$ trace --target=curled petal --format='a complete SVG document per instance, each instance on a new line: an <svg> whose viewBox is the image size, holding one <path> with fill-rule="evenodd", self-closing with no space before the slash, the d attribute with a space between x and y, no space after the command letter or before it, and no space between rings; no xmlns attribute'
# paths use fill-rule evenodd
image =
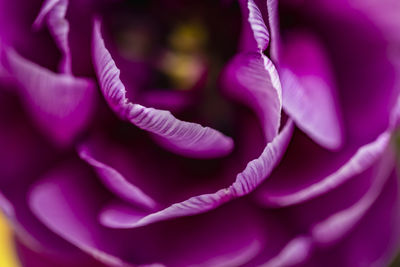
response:
<svg viewBox="0 0 400 267"><path fill-rule="evenodd" d="M374 179L368 191L354 204L349 207L331 215L323 221L316 224L312 230L313 239L320 243L331 243L340 239L350 231L362 218L364 216L379 197L386 183L389 179L395 165L394 154L388 148L385 155L380 161L381 163L374 174Z"/></svg>
<svg viewBox="0 0 400 267"><path fill-rule="evenodd" d="M310 262L307 262L307 266L324 266L328 259L330 266L355 266L362 263L366 266L389 266L395 255L398 251L400 233L398 227L400 219L399 207L398 177L393 173L381 192L378 199L374 200L374 204L361 216L361 220L357 222L347 234L344 239L332 246L328 246L324 241L333 240L337 238L330 238L326 239L322 237L334 236L332 234L319 236L314 232L317 241L322 241L323 244L320 250L316 250L314 255L310 258ZM338 229L341 235L344 228L340 223L335 226L339 227L330 230L334 232ZM357 208L353 210L357 213L354 217L359 217L358 209L360 205L356 203ZM342 221L345 225L348 220L343 217ZM343 215L353 217L349 212Z"/></svg>
<svg viewBox="0 0 400 267"><path fill-rule="evenodd" d="M28 110L44 133L50 136L57 144L64 145L71 143L76 136L85 128L92 114L95 102L95 85L91 80L87 79L73 77L69 75L59 74L54 73L25 59L11 49L7 49L4 54L3 61L6 69L18 84L20 89L20 94L27 104Z"/></svg>
<svg viewBox="0 0 400 267"><path fill-rule="evenodd" d="M254 52L259 51L261 52L267 49L269 42L270 38L268 30L263 19L262 12L254 0L245 0L240 2L241 9L244 22L243 22L241 38L241 50L246 51L250 51Z"/></svg>
<svg viewBox="0 0 400 267"><path fill-rule="evenodd" d="M160 137L167 148L184 155L195 157L214 157L223 156L231 152L233 145L233 140L226 136L216 130L193 123L181 121L177 119L168 111L149 108L129 102L126 96L126 89L119 77L120 72L105 46L100 30L100 23L97 19L94 24L93 35L93 58L96 71L101 87L104 96L112 109L124 119L129 121L140 128L150 132Z"/></svg>
<svg viewBox="0 0 400 267"><path fill-rule="evenodd" d="M260 156L260 157L256 159L249 162L243 172L239 173L235 181L230 188L231 192L236 196L242 196L247 194L251 192L266 179L277 165L282 157L289 143L290 139L292 135L294 126L292 121L288 121L283 129L273 141L268 144Z"/></svg>
<svg viewBox="0 0 400 267"><path fill-rule="evenodd" d="M119 172L114 168L100 161L99 156L93 150L89 144L82 144L78 149L79 156L94 168L99 176L107 187L116 194L121 197L125 200L135 205L139 204L144 207L150 209L154 209L158 204L149 196L143 192L140 188L129 181Z"/></svg>
<svg viewBox="0 0 400 267"><path fill-rule="evenodd" d="M254 109L260 120L264 130L265 136L268 141L272 140L278 133L280 125L282 104L282 90L278 74L272 62L266 56L261 53L243 53L238 55L229 63L224 72L223 79L223 87L227 94L242 102Z"/></svg>
<svg viewBox="0 0 400 267"><path fill-rule="evenodd" d="M273 169L278 163L287 147L293 130L293 123L289 121L279 135L270 143L266 147L260 157L250 162L242 173L238 174L235 182L230 187L222 189L214 193L195 196L184 201L172 205L159 211L152 213L145 213L135 208L124 205L116 204L107 205L100 214L101 222L108 227L117 228L134 228L150 224L159 221L180 217L198 214L214 209L235 198L243 196L251 192L261 183L266 179Z"/></svg>
<svg viewBox="0 0 400 267"><path fill-rule="evenodd" d="M103 227L97 223L94 213L101 203L94 194L97 187L80 174L74 166L65 166L65 168L58 168L51 172L33 187L29 199L32 209L45 225L76 246L80 248L100 261L111 266L125 266L158 263L168 266L190 266L194 265L229 266L238 266L244 264L258 254L264 242L263 229L254 211L239 203L225 206L223 212L213 212L201 215L195 218L191 217L132 230L119 231ZM237 217L237 213L245 215ZM239 233L236 229L242 229Z"/></svg>
<svg viewBox="0 0 400 267"><path fill-rule="evenodd" d="M43 21L46 19L49 29L55 40L57 45L62 52L63 58L60 64L60 71L67 74L71 74L71 54L68 39L69 28L69 24L65 17L67 10L68 4L68 0L46 0L43 5L35 21L34 22L33 27L37 29L43 25Z"/></svg>
<svg viewBox="0 0 400 267"><path fill-rule="evenodd" d="M96 227L86 227L86 223L90 222L91 211L87 207L95 208L95 200L88 202L91 198L84 198L89 193L84 191L88 185L86 175L75 165L66 165L68 166L58 167L49 173L32 188L29 197L29 204L34 214L51 230L74 245L103 263L112 266L129 266L120 259L112 255L110 245L112 245L103 241L104 237Z"/></svg>
<svg viewBox="0 0 400 267"><path fill-rule="evenodd" d="M316 142L328 149L337 149L341 147L343 143L343 135L341 115L339 111L336 86L333 82L332 71L328 63L329 62L322 48L314 38L306 34L297 34L288 39L282 58L285 66L281 71L282 77L281 81L283 89L283 105L285 110L295 121L299 128L305 132Z"/></svg>
<svg viewBox="0 0 400 267"><path fill-rule="evenodd" d="M389 144L391 136L391 131L386 131L379 136L375 141L359 148L357 151L348 161L335 171L329 175L303 188L286 192L282 192L278 190L267 187L267 185L259 190L259 199L264 203L268 205L279 206L288 206L303 202L321 195L339 186L356 175L361 173L375 162L378 160Z"/></svg>

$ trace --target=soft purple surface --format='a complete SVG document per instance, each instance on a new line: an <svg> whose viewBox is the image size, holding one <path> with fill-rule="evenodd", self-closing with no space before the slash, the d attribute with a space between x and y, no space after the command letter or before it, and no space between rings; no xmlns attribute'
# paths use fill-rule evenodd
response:
<svg viewBox="0 0 400 267"><path fill-rule="evenodd" d="M400 221L396 145L396 134L400 119L400 33L399 6L395 0L334 1L248 0L193 3L185 0L149 1L140 6L124 5L124 1L64 0L0 1L0 207L15 230L17 251L24 266L350 266L387 266L400 246ZM206 45L189 58L204 68L189 88L180 89L157 82L157 64L169 52L183 53L168 47L169 31L195 17L210 35ZM128 58L121 47L120 34L131 26L141 24L151 37L145 55Z"/></svg>

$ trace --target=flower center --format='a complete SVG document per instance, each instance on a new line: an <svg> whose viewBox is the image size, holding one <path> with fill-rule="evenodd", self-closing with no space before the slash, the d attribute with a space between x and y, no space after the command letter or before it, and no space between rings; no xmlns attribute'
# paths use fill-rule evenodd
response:
<svg viewBox="0 0 400 267"><path fill-rule="evenodd" d="M125 60L138 63L142 69L147 69L148 73L141 74L147 78L142 80L141 90L157 89L190 90L206 86L211 71L219 72L223 65L235 52L240 28L240 10L233 3L227 4L206 0L199 3L185 0L165 1L137 1L124 1L120 3L114 3L103 12L108 30L119 53ZM233 27L239 30L232 32ZM220 19L223 14L224 20Z"/></svg>
<svg viewBox="0 0 400 267"><path fill-rule="evenodd" d="M161 1L125 1L114 3L103 12L104 29L109 38L118 65L121 69L121 78L126 84L129 98L141 104L161 109L168 109L180 118L185 120L197 122L215 128L230 136L234 135L233 106L221 94L219 90L219 76L224 66L234 55L237 51L241 26L241 13L238 3L230 1L221 1L209 0L199 1L179 0Z"/></svg>

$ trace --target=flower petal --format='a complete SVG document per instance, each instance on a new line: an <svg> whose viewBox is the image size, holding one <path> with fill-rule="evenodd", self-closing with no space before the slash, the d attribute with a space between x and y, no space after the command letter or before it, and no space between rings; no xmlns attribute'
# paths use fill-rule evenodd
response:
<svg viewBox="0 0 400 267"><path fill-rule="evenodd" d="M254 52L258 51L262 52L267 49L269 42L270 38L269 33L264 21L263 17L262 12L254 0L244 0L240 2L240 6L242 11L243 23L241 37L241 51L250 51Z"/></svg>
<svg viewBox="0 0 400 267"><path fill-rule="evenodd" d="M27 104L27 108L43 132L53 139L58 145L66 145L72 142L75 137L86 127L94 109L95 99L95 91L94 84L91 80L80 78L76 78L68 75L56 74L25 59L12 49L8 48L4 54L3 61L6 69L18 84L20 89L20 94Z"/></svg>
<svg viewBox="0 0 400 267"><path fill-rule="evenodd" d="M107 205L100 214L101 222L106 226L114 228L134 228L150 224L159 221L180 217L198 214L212 210L225 203L235 198L243 196L251 192L261 183L266 179L273 169L278 163L282 156L289 142L293 128L293 124L290 120L285 126L281 133L270 143L266 147L260 157L250 162L247 166L244 171L237 175L236 181L230 187L223 189L211 194L206 194L195 196L181 202L173 204L166 208L156 212L147 214L139 211L135 208L117 204Z"/></svg>
<svg viewBox="0 0 400 267"><path fill-rule="evenodd" d="M279 254L269 260L265 263L259 266L265 267L286 266L294 266L298 264L302 263L309 257L310 251L312 247L312 240L308 237L304 236L300 236L291 240L287 243L285 247L283 247Z"/></svg>
<svg viewBox="0 0 400 267"><path fill-rule="evenodd" d="M102 91L107 101L113 110L124 119L128 120L140 128L157 135L164 140L165 146L173 151L187 156L198 157L216 157L225 155L231 152L233 145L233 140L217 131L208 127L203 127L198 124L181 121L175 118L170 112L162 110L158 110L129 102L126 96L126 90L123 84L119 78L119 71L105 46L100 30L100 21L96 20L94 24L93 33L93 58L95 67Z"/></svg>
<svg viewBox="0 0 400 267"><path fill-rule="evenodd" d="M281 86L278 74L272 62L266 56L261 53L242 53L233 58L224 71L222 79L223 88L228 95L233 97L253 108L258 116L263 128L265 136L268 141L272 140L278 133L280 125L282 104Z"/></svg>
<svg viewBox="0 0 400 267"><path fill-rule="evenodd" d="M370 167L376 158L380 157L393 131L393 126L396 122L396 115L392 115L398 96L398 82L396 78L396 68L388 54L388 43L368 18L351 8L334 5L348 10L342 14L342 10L328 11L313 10L314 14L309 17L315 24L331 60L340 96L340 109L343 114L344 128L344 141L343 148L338 151L328 151L318 147L310 140L296 131L294 135L294 139L281 165L286 168L278 167L272 175L264 185L261 194L265 204L279 206L291 205L302 202L331 190ZM307 156L303 157L306 150Z"/></svg>
<svg viewBox="0 0 400 267"><path fill-rule="evenodd" d="M93 191L97 187L90 183L88 177L82 176L74 166L67 166L56 169L50 173L33 188L29 198L33 210L46 226L70 242L104 263L113 266L125 266L158 263L171 266L212 265L222 266L241 265L257 255L264 241L263 228L254 211L242 203L238 203L225 206L223 212L213 212L193 217L184 218L177 220L131 230L117 230L101 227L93 216L100 203ZM238 218L237 214L245 215Z"/></svg>
<svg viewBox="0 0 400 267"><path fill-rule="evenodd" d="M280 47L281 45L279 29L279 19L278 4L278 0L266 0L268 15L268 24L271 37L271 41L270 56L272 62L276 63L279 61L280 53Z"/></svg>
<svg viewBox="0 0 400 267"><path fill-rule="evenodd" d="M283 52L282 58L284 67L282 69L283 105L285 110L295 121L297 126L310 136L315 141L324 147L330 149L337 149L341 147L343 143L343 135L341 115L339 111L336 87L333 81L332 71L328 63L329 62L322 47L314 37L309 34L301 33L297 33L287 37L287 43Z"/></svg>
<svg viewBox="0 0 400 267"><path fill-rule="evenodd" d="M143 192L140 188L129 181L119 172L114 168L106 164L101 161L101 153L98 153L99 149L94 148L96 144L91 144L87 143L80 146L78 149L79 156L94 168L104 184L112 191L116 194L121 197L125 200L135 205L140 205L148 209L154 209L158 204L149 196Z"/></svg>
<svg viewBox="0 0 400 267"><path fill-rule="evenodd" d="M253 160L248 163L244 171L243 171L237 176L236 180L230 188L231 192L236 196L242 196L247 194L251 192L266 179L277 165L284 154L289 143L293 132L293 122L289 120L283 129L274 140L267 145L262 153L259 158Z"/></svg>
<svg viewBox="0 0 400 267"><path fill-rule="evenodd" d="M389 144L391 136L391 131L386 131L379 136L375 141L360 148L352 155L348 161L343 164L336 170L320 179L300 188L295 188L299 185L288 185L287 190L278 189L278 187L284 186L284 184L276 185L277 187L265 184L257 193L261 202L267 205L278 206L285 206L292 205L303 202L321 195L339 186L356 175L361 173L375 162L377 161ZM296 171L301 173L300 179L304 175L312 175L312 172L306 171ZM276 175L281 176L278 172Z"/></svg>
<svg viewBox="0 0 400 267"><path fill-rule="evenodd" d="M395 165L395 157L393 151L386 149L385 155L379 160L380 164L379 165L374 173L374 178L367 192L354 204L349 207L331 215L325 220L314 225L312 230L312 234L315 241L321 243L332 243L341 238L354 228L356 224L360 221L379 197L386 183L389 179Z"/></svg>
<svg viewBox="0 0 400 267"><path fill-rule="evenodd" d="M85 173L75 165L68 164L68 165L58 167L50 172L33 187L28 197L30 206L34 214L51 230L66 240L103 263L113 266L129 266L120 259L112 255L111 243L105 242L105 237L100 233L101 229L97 228L93 225L87 228L87 224L91 221L90 217L94 210L89 210L96 207L96 202L102 200L85 197L89 194L88 188L89 184ZM97 189L93 186L91 190Z"/></svg>
<svg viewBox="0 0 400 267"><path fill-rule="evenodd" d="M35 21L34 22L33 27L37 29L43 25L43 22L46 18L49 29L55 40L57 45L62 52L63 57L59 66L62 73L71 74L71 54L68 39L69 28L69 24L65 17L67 10L68 4L68 0L46 0L43 4L41 9Z"/></svg>
<svg viewBox="0 0 400 267"><path fill-rule="evenodd" d="M398 177L393 173L383 189L379 197L370 208L349 234L340 242L333 246L323 247L315 252L306 266L325 266L328 259L330 264L327 266L355 266L361 263L367 266L389 266L389 263L393 258L398 249L400 235L398 226L400 221L399 207Z"/></svg>
<svg viewBox="0 0 400 267"><path fill-rule="evenodd" d="M17 252L20 265L16 266L33 267L52 267L56 266L61 267L80 266L91 267L106 267L106 266L90 257L90 256L78 250L74 255L56 255L49 253L46 251L40 251L34 250L24 244L20 240L16 239L13 247Z"/></svg>

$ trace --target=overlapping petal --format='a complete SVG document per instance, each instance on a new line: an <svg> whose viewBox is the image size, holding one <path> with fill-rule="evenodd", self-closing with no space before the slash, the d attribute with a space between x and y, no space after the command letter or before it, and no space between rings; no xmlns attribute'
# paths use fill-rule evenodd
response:
<svg viewBox="0 0 400 267"><path fill-rule="evenodd" d="M280 125L282 104L281 87L279 76L272 62L264 54L255 53L241 53L231 60L224 71L223 80L222 82L226 93L230 96L243 102L254 110L258 116L264 131L265 137L267 141L271 141L278 133Z"/></svg>
<svg viewBox="0 0 400 267"><path fill-rule="evenodd" d="M232 139L209 127L203 127L198 124L181 121L175 118L170 112L163 110L158 110L131 103L126 97L126 90L119 78L119 71L106 48L100 30L100 22L95 20L93 32L93 58L96 70L102 91L107 101L113 110L123 118L131 122L140 128L146 130L159 136L163 139L165 146L177 153L197 157L213 157L226 155L233 149L233 143Z"/></svg>
<svg viewBox="0 0 400 267"><path fill-rule="evenodd" d="M67 74L71 74L71 55L70 48L68 40L69 28L69 24L65 17L67 11L68 5L68 0L46 0L43 5L33 25L37 29L43 26L44 20L47 22L49 29L52 34L59 49L62 51L63 57L60 63L60 71Z"/></svg>
<svg viewBox="0 0 400 267"><path fill-rule="evenodd" d="M284 184L268 186L263 187L259 192L259 196L266 205L287 206L303 202L323 194L339 186L356 175L362 172L377 160L378 160L389 144L391 136L391 131L386 131L379 136L375 141L358 149L356 153L346 162L339 164L343 159L335 162L340 167L330 174L324 175L318 180L305 185L301 187L297 184L288 185L285 191L281 189L285 187ZM311 171L309 172L300 168L302 170L299 174L300 180L305 175L316 175L317 171ZM283 173L276 174L282 177L288 177L289 173L281 172ZM320 163L324 164L325 156L320 153L321 159ZM280 187L280 190L276 190Z"/></svg>
<svg viewBox="0 0 400 267"><path fill-rule="evenodd" d="M305 132L316 142L328 149L339 149L343 143L343 135L341 115L338 104L336 86L333 81L333 74L326 53L316 39L309 34L301 33L297 33L287 38L282 57L283 61L281 71L283 94L283 105L285 110L295 121L297 126Z"/></svg>
<svg viewBox="0 0 400 267"><path fill-rule="evenodd" d="M119 172L114 168L100 161L101 153L95 153L100 150L101 145L97 143L93 144L85 144L81 145L78 149L79 156L89 164L95 169L98 175L102 180L105 185L117 195L121 197L125 200L135 205L139 205L145 208L152 210L158 205L154 199L153 199L145 193L136 185L129 181Z"/></svg>
<svg viewBox="0 0 400 267"><path fill-rule="evenodd" d="M317 17L321 23L314 28L326 30L319 35L329 56L339 95L338 101L343 120L344 138L342 149L331 152L318 147L308 138L296 130L293 141L282 163L285 168L278 168L263 186L262 198L271 205L285 206L303 202L332 190L370 167L384 152L394 131L392 124L398 96L398 82L396 78L396 67L387 53L388 44L381 32L361 12L346 8L346 12L335 10L321 19L321 14L310 15L310 19ZM347 27L345 31L341 31L342 27ZM347 45L350 41L354 45ZM303 155L306 150L308 155Z"/></svg>
<svg viewBox="0 0 400 267"><path fill-rule="evenodd" d="M221 266L230 265L240 265L250 260L257 255L264 243L263 227L255 214L244 205L239 203L224 207L223 214L217 211L192 218L185 218L172 222L123 231L104 228L98 223L95 212L103 202L95 199L98 186L92 183L90 177L85 177L75 166L65 166L57 168L44 177L32 190L30 197L30 203L35 214L52 230L70 242L93 256L100 261L113 266L121 266L157 263L164 264L168 266L187 266L192 264L215 265ZM190 227L196 227L197 231L192 231ZM247 215L238 217L237 214Z"/></svg>
<svg viewBox="0 0 400 267"><path fill-rule="evenodd" d="M398 178L392 174L380 194L379 198L374 201L374 203L368 210L361 219L347 236L332 246L323 246L322 249L317 250L305 265L313 267L324 265L325 266L353 266L361 263L367 266L388 266L394 255L397 251L399 243L399 234L398 225L400 217L399 212ZM328 265L326 259L330 259ZM336 228L330 230L334 232Z"/></svg>
<svg viewBox="0 0 400 267"><path fill-rule="evenodd" d="M279 162L285 151L290 139L293 129L293 124L290 120L275 139L266 146L260 157L248 163L245 169L237 175L235 182L227 188L221 189L214 193L195 196L181 202L176 203L155 212L148 211L144 211L136 207L129 206L123 203L114 201L106 205L102 211L100 217L103 224L110 227L117 228L134 228L145 225L164 220L203 213L214 209L231 200L248 194L257 188L268 176Z"/></svg>
<svg viewBox="0 0 400 267"><path fill-rule="evenodd" d="M253 0L244 0L239 2L240 4L243 18L241 38L241 45L240 49L243 51L265 51L269 44L270 39L270 35L263 18L263 12L261 12L265 10L259 8L258 4Z"/></svg>
<svg viewBox="0 0 400 267"><path fill-rule="evenodd" d="M17 52L10 48L6 48L1 61L12 78L19 85L19 94L26 103L28 111L44 133L53 139L57 144L64 145L70 144L78 134L80 134L87 126L92 114L95 103L95 85L91 79L78 78L68 75L54 73L21 57Z"/></svg>
<svg viewBox="0 0 400 267"><path fill-rule="evenodd" d="M85 196L95 193L92 191L85 191L90 188L84 186L90 184L87 180L87 172L83 171L79 166L69 164L58 168L47 174L39 184L32 188L29 198L29 203L34 214L51 230L66 240L103 263L113 266L128 266L120 259L112 255L112 245L103 239L106 238L100 233L101 229L87 224L91 222L91 216L95 211L96 203L103 199L95 196L91 198ZM89 189L94 191L95 187Z"/></svg>

